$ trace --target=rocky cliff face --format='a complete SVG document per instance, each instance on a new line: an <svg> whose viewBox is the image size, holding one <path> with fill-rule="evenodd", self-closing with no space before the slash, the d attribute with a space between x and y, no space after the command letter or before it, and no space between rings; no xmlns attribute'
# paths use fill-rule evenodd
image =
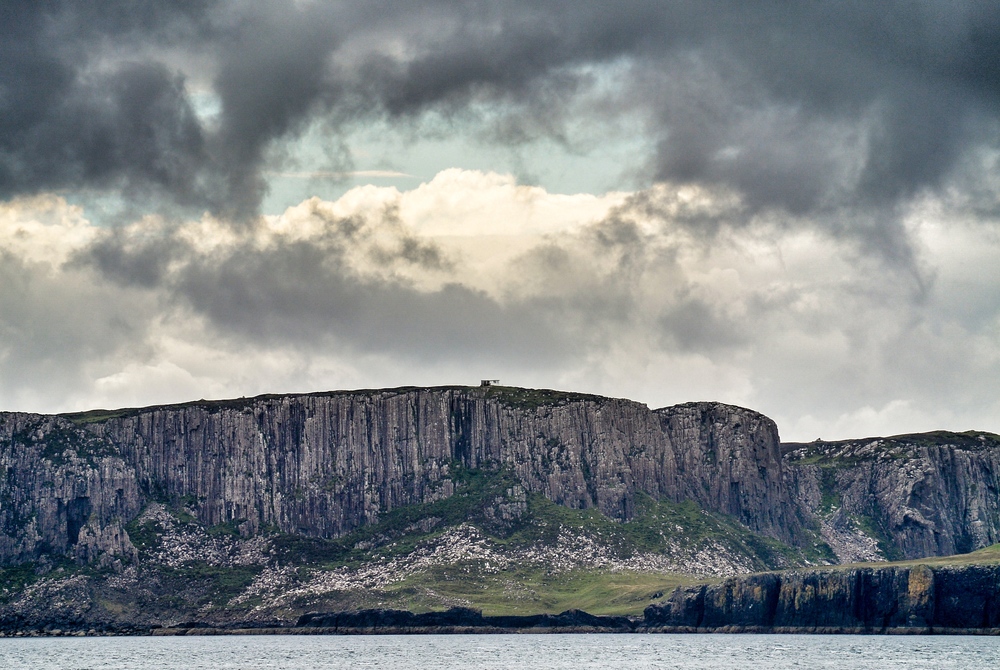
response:
<svg viewBox="0 0 1000 670"><path fill-rule="evenodd" d="M774 422L753 411L716 403L693 403L653 410L637 402L578 394L500 387L484 388L450 387L275 396L61 416L0 413L0 566L67 557L83 563L134 557L134 545L126 529L151 502L182 502L206 528L225 523L249 537L266 530L319 538L339 537L401 506L447 499L456 491L455 469L508 470L525 490L571 508L594 508L619 521L633 517L639 495L676 502L693 500L700 508L729 515L757 532L795 545L817 529L842 562L920 557L970 551L1000 541L1000 437L981 433L941 433L830 443L780 445ZM497 513L517 516L517 505Z"/></svg>
<svg viewBox="0 0 1000 670"><path fill-rule="evenodd" d="M1000 565L940 567L917 565L804 572L770 573L727 579L723 583L678 589L662 604L652 605L645 610L646 626L710 630L776 630L822 632L884 632L894 629L915 629L923 631L995 629L1000 625Z"/></svg>
<svg viewBox="0 0 1000 670"><path fill-rule="evenodd" d="M25 414L0 414L0 564L18 563L43 557L68 556L83 562L119 555L132 556L134 551L123 525L141 511L143 501L135 471L123 458L116 445L62 418Z"/></svg>
<svg viewBox="0 0 1000 670"><path fill-rule="evenodd" d="M1000 542L1000 437L983 432L952 433L940 432L887 438L785 445L785 483L802 513L816 519L821 525L824 537L844 561L910 558L965 553Z"/></svg>
<svg viewBox="0 0 1000 670"><path fill-rule="evenodd" d="M185 500L203 525L236 524L245 536L268 529L317 537L335 537L372 520L393 507L442 499L453 494L452 468L510 469L527 489L571 508L597 508L613 518L629 519L639 493L674 501L693 500L706 509L730 514L758 532L790 541L800 532L800 520L784 487L777 431L772 421L752 411L714 403L689 404L654 411L632 401L526 389L465 387L275 396L114 412L58 416L0 413L0 563L8 564L64 554L84 562L134 552L125 528L151 500Z"/></svg>

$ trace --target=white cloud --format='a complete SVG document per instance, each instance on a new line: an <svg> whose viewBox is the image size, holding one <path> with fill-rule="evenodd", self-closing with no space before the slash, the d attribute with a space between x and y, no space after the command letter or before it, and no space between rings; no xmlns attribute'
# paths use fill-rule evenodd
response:
<svg viewBox="0 0 1000 670"><path fill-rule="evenodd" d="M96 231L85 218L81 208L69 205L63 198L53 195L42 195L33 197L15 199L0 206L0 250L4 250L24 262L46 264L57 266L66 261L73 252L83 247L93 240Z"/></svg>
<svg viewBox="0 0 1000 670"><path fill-rule="evenodd" d="M1000 238L992 228L968 221L946 203L925 201L906 220L927 281L922 288L909 270L859 255L856 244L767 215L748 219L739 199L728 193L663 185L635 194L559 195L492 173L449 170L409 191L371 185L353 189L334 202L312 198L245 231L208 217L177 225L150 217L114 231L89 224L82 211L51 195L0 205L0 403L6 409L56 411L280 392L419 384L470 383L499 376L505 383L569 389L634 398L655 406L710 398L748 406L775 417L785 439L839 438L940 428L1000 430L1000 272L990 260L1000 257Z"/></svg>
<svg viewBox="0 0 1000 670"><path fill-rule="evenodd" d="M877 409L870 406L864 406L831 419L818 419L811 415L805 415L793 422L789 432L799 436L798 440L805 441L804 435L815 435L814 439L826 439L825 436L832 435L836 438L850 437L861 438L930 431L955 422L954 414L945 407L938 408L937 412L929 413L925 409L917 407L915 401L898 399L889 402Z"/></svg>

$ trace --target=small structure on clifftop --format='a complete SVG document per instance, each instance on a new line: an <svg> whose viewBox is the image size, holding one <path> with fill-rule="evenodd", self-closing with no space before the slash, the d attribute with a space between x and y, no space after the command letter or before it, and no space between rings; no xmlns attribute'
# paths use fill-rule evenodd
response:
<svg viewBox="0 0 1000 670"><path fill-rule="evenodd" d="M485 379L481 381L481 387L488 387L500 384L500 380L496 379Z"/></svg>

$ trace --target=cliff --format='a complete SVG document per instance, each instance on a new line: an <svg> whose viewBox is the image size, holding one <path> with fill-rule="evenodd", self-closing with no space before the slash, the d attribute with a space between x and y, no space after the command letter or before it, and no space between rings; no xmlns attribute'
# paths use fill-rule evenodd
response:
<svg viewBox="0 0 1000 670"><path fill-rule="evenodd" d="M463 626L496 627L530 622L549 627L619 627L620 620L599 621L554 612L581 609L607 615L635 614L654 601L647 628L711 627L867 630L966 626L947 611L953 593L990 627L997 588L995 569L897 566L773 573L704 585L706 580L773 569L948 554L1000 541L1000 437L984 433L940 433L780 446L775 423L754 411L716 403L692 403L654 410L632 401L570 393L501 387L445 387L268 396L54 416L0 413L0 631L184 629L185 621L209 627L290 626L306 611L422 611L459 607ZM435 617L384 615L419 627ZM475 618L472 607L493 613Z"/></svg>
<svg viewBox="0 0 1000 670"><path fill-rule="evenodd" d="M966 553L1000 542L1000 436L980 432L952 433L939 432L881 438L783 445L785 486L803 517L814 519L821 527L822 535L844 562L863 560L908 559Z"/></svg>
<svg viewBox="0 0 1000 670"><path fill-rule="evenodd" d="M186 501L203 526L233 524L244 537L268 530L320 538L338 537L400 506L433 502L454 494L453 469L509 469L526 490L572 509L594 508L617 520L633 516L638 494L671 501L692 500L705 509L731 515L751 529L781 540L794 540L801 526L784 488L777 430L772 420L750 410L712 403L687 404L654 411L637 402L577 394L507 388L457 388L346 392L257 398L61 416L0 413L0 565L65 555L80 561L132 555L135 550L125 527L152 501Z"/></svg>
<svg viewBox="0 0 1000 670"><path fill-rule="evenodd" d="M885 567L864 567L763 574L731 578L716 584L677 589L661 604L650 605L645 611L644 623L649 628L692 630L853 633L918 632L996 632L1000 625L1000 565L929 566L924 564Z"/></svg>

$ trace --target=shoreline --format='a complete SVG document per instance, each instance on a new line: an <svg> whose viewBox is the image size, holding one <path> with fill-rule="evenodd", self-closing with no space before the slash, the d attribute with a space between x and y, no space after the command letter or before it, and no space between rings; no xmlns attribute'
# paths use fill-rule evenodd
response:
<svg viewBox="0 0 1000 670"><path fill-rule="evenodd" d="M566 634L589 635L595 634L640 635L672 634L679 635L723 635L746 634L775 635L832 635L951 636L1000 636L1000 628L934 628L896 627L883 629L836 627L784 627L726 626L711 628L695 628L683 626L666 626L658 627L640 626L630 629L621 629L583 626L514 628L470 626L348 628L317 627L198 627L159 628L106 631L21 630L0 632L0 639L85 637L173 637L192 636L285 635L289 636L314 635L367 636L390 635L539 635Z"/></svg>
<svg viewBox="0 0 1000 670"><path fill-rule="evenodd" d="M806 572L763 573L731 578L716 584L677 588L662 601L647 606L641 616L599 616L575 608L556 614L514 615L484 615L481 610L468 607L417 613L408 610L380 609L304 613L296 621L263 617L254 623L235 616L227 620L222 611L211 621L180 617L157 621L90 620L80 614L59 618L18 616L0 619L0 637L115 635L160 636L209 635L364 635L613 633L618 634L727 634L983 635L1000 636L1000 565L971 565L960 567L935 567L921 565L834 569Z"/></svg>

